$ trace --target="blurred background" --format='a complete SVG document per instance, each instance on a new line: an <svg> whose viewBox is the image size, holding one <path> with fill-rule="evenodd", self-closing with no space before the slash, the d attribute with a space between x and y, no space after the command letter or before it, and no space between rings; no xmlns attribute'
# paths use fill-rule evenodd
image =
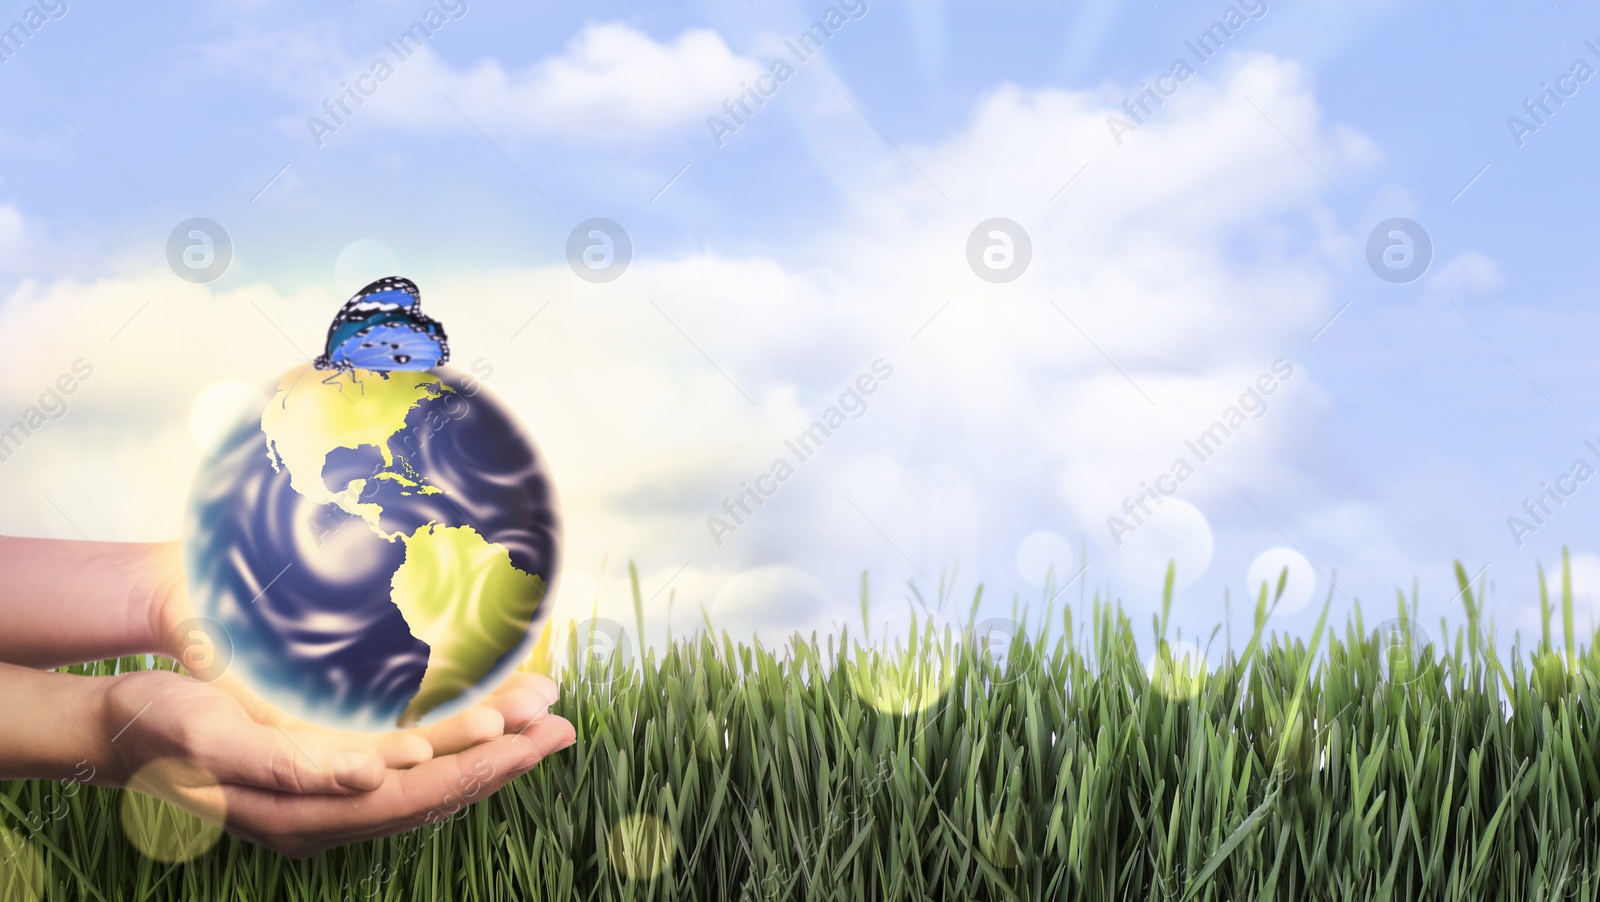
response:
<svg viewBox="0 0 1600 902"><path fill-rule="evenodd" d="M805 3L751 0L688 4L228 3L197 9L10 0L0 12L0 528L11 534L136 541L177 537L198 455L264 383L320 352L329 320L346 298L376 276L409 275L449 332L454 362L515 409L548 458L561 499L567 539L555 623L598 615L632 625L626 566L638 566L649 642L713 625L763 640L860 623L860 573L869 574L874 632L903 630L908 612L965 622L977 584L985 585L980 618L1101 594L1123 599L1143 633L1169 559L1178 568L1173 622L1202 637L1232 617L1239 635L1261 580L1291 574L1273 627L1306 635L1329 597L1336 623L1360 600L1369 625L1394 615L1395 591L1419 589L1422 623L1460 617L1453 561L1488 588L1489 612L1502 632L1538 630L1536 569L1571 546L1580 624L1593 619L1600 582L1600 418L1595 415L1596 142L1600 121L1600 14L1573 4L1367 2Z"/></svg>

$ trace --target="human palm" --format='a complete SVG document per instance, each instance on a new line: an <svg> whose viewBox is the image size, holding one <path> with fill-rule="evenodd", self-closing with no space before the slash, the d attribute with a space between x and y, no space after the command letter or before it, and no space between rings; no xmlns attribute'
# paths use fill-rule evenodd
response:
<svg viewBox="0 0 1600 902"><path fill-rule="evenodd" d="M460 748L442 753L416 732L376 736L343 733L286 718L258 700L170 671L150 671L119 675L106 694L104 729L111 735L109 765L95 782L111 782L164 798L251 841L299 857L336 845L410 829L429 821L429 813L455 800L459 804L470 782L468 801L487 796L547 755L571 743L572 727L559 717L536 718L518 730L487 737L479 727L491 719L482 713L447 737ZM501 695L541 691L537 681L529 680ZM503 719L491 706L494 722Z"/></svg>

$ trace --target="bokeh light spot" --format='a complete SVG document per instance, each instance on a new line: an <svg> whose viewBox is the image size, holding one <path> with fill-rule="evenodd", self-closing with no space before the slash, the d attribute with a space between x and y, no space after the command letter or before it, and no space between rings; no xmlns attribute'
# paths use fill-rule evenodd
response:
<svg viewBox="0 0 1600 902"><path fill-rule="evenodd" d="M1168 498L1133 532L1125 536L1119 554L1123 570L1134 581L1149 588L1161 588L1170 561L1176 565L1176 588L1183 588L1193 584L1203 576L1213 559L1214 535L1208 520L1198 508L1180 499Z"/></svg>
<svg viewBox="0 0 1600 902"><path fill-rule="evenodd" d="M676 842L669 827L658 818L648 814L633 814L623 817L610 831L607 845L608 855L612 866L632 880L649 880L669 869L676 854Z"/></svg>
<svg viewBox="0 0 1600 902"><path fill-rule="evenodd" d="M0 825L0 899L33 902L42 899L45 876L43 863L25 837Z"/></svg>
<svg viewBox="0 0 1600 902"><path fill-rule="evenodd" d="M361 239L351 243L341 250L336 260L334 269L338 290L353 293L362 286L381 278L397 274L401 267L395 252L386 244L375 239Z"/></svg>
<svg viewBox="0 0 1600 902"><path fill-rule="evenodd" d="M121 822L127 839L147 858L170 863L190 861L209 851L220 839L226 811L223 790L214 777L196 765L174 759L158 759L141 768L129 780L121 801ZM168 798L181 798L184 807L168 802Z"/></svg>
<svg viewBox="0 0 1600 902"><path fill-rule="evenodd" d="M945 631L935 630L933 644L926 642L927 633L917 636L914 644L903 646L897 643L887 648L857 646L853 657L842 663L852 686L863 703L884 713L907 716L928 710L947 696L954 679L957 657L955 645L944 641Z"/></svg>
<svg viewBox="0 0 1600 902"><path fill-rule="evenodd" d="M259 413L268 397L260 386L235 377L212 383L197 394L191 405L189 416L190 435L198 449L204 452L212 449L248 416Z"/></svg>
<svg viewBox="0 0 1600 902"><path fill-rule="evenodd" d="M1198 696L1209 674L1209 665L1203 649L1193 640L1163 641L1146 665L1152 689L1169 699L1180 701L1192 700Z"/></svg>
<svg viewBox="0 0 1600 902"><path fill-rule="evenodd" d="M1288 571L1288 578L1282 595L1275 609L1276 614L1289 614L1301 610L1310 601L1317 583L1317 572L1304 556L1292 548L1276 547L1262 553L1249 565L1246 580L1249 603L1253 606L1263 584L1267 584L1267 593L1269 606L1276 594L1279 580L1286 567Z"/></svg>
<svg viewBox="0 0 1600 902"><path fill-rule="evenodd" d="M1041 529L1030 534L1020 543L1014 559L1019 576L1031 586L1043 586L1049 576L1058 586L1068 580L1077 569L1074 565L1077 555L1067 539L1055 532Z"/></svg>

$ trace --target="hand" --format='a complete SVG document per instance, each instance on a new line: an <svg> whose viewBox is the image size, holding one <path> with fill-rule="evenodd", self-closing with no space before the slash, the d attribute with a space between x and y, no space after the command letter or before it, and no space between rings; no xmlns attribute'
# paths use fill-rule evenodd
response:
<svg viewBox="0 0 1600 902"><path fill-rule="evenodd" d="M330 841L358 824L376 837L418 826L406 820L429 810L409 811L406 800L428 802L433 795L461 795L463 779L480 783L478 791L486 796L551 752L571 745L575 734L570 723L547 712L559 695L555 683L542 675L516 673L481 702L438 723L377 737L333 731L295 720L254 695L231 674L224 674L210 686L178 675L151 673L125 675L146 678L116 689L113 720L133 714L158 697L179 710L190 705L194 713L172 715L177 721L152 723L148 754L168 758L174 743L184 746L180 759L199 765L173 771L164 778L169 800L202 813L218 785L233 785L236 795L249 802L243 812L228 806L228 830L280 851L309 853L359 837ZM151 629L163 653L179 661L194 648L178 632L180 624L196 616L183 579L180 546L175 542L153 548L146 569ZM405 790L381 810L389 820L351 819L353 805L331 806L310 800L292 807L269 794L321 795ZM417 767L424 762L461 759L468 750L487 744L497 746L472 753L473 763L502 761L492 772L499 782L478 771L452 776L449 766ZM307 821L241 820L254 812L292 808L320 812ZM399 772L418 767L418 775L401 779ZM416 794L428 786L443 791Z"/></svg>
<svg viewBox="0 0 1600 902"><path fill-rule="evenodd" d="M127 673L102 680L105 700L99 733L108 738L96 780L123 786L141 769L161 759L178 759L221 782L299 794L366 792L381 786L385 769L407 769L434 757L431 744L413 734L366 735L340 732L292 721L260 700L168 671Z"/></svg>
<svg viewBox="0 0 1600 902"><path fill-rule="evenodd" d="M48 671L64 663L134 654L183 655L176 628L195 614L186 591L178 542L153 545L0 538L0 662L0 697L8 700L8 717L0 720L0 778L61 778L87 760L93 765L76 776L82 782L128 786L158 796L221 823L240 836L289 854L306 855L337 844L399 832L422 824L430 811L447 811L486 796L548 754L573 743L573 726L547 711L556 698L556 685L542 676L516 674L481 703L437 724L388 735L349 734L294 720L259 698L230 673L208 684L165 670L92 678Z"/></svg>
<svg viewBox="0 0 1600 902"><path fill-rule="evenodd" d="M458 752L438 756L418 731L372 736L340 732L290 720L259 701L170 672L130 673L97 681L106 684L102 733L110 738L96 782L123 783L224 825L229 832L291 856L306 856L339 844L401 832L426 823L429 812L485 798L549 754L573 744L573 727L562 718L538 712L518 731L475 743L448 721L433 729L463 746ZM493 712L495 723L503 722L498 710L515 705L510 696L554 690L548 679L528 677L497 694L498 702L472 710Z"/></svg>

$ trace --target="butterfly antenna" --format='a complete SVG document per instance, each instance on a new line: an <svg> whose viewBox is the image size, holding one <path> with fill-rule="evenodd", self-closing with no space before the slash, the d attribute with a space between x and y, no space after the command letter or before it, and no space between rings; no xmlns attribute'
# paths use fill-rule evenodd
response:
<svg viewBox="0 0 1600 902"><path fill-rule="evenodd" d="M285 392L281 401L281 408L286 409L287 398L292 392L300 380L305 374L306 370L302 369L300 373L291 385L289 390Z"/></svg>

